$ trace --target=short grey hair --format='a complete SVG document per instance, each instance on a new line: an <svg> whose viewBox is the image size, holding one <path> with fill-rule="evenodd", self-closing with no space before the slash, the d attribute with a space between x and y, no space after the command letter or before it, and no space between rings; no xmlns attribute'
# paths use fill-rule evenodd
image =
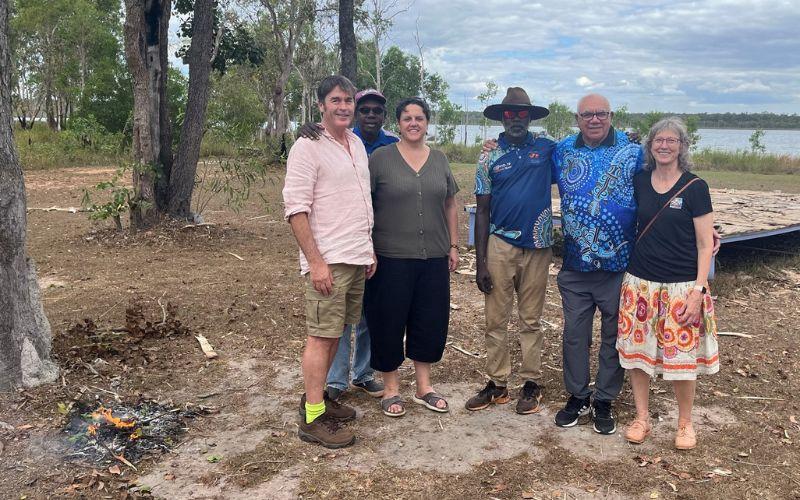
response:
<svg viewBox="0 0 800 500"><path fill-rule="evenodd" d="M654 170L656 165L655 159L651 151L652 144L657 134L667 130L677 133L680 144L678 159L678 166L680 170L687 172L691 170L693 166L689 150L691 140L685 123L680 118L672 116L672 117L663 118L653 125L649 131L643 146L646 161L644 167L645 170Z"/></svg>

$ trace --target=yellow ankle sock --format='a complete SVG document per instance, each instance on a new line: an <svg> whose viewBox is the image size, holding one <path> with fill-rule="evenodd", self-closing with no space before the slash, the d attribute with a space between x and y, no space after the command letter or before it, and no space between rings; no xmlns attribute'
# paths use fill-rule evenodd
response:
<svg viewBox="0 0 800 500"><path fill-rule="evenodd" d="M322 402L315 404L305 403L306 419L306 423L309 424L311 423L325 412L325 404L324 399Z"/></svg>

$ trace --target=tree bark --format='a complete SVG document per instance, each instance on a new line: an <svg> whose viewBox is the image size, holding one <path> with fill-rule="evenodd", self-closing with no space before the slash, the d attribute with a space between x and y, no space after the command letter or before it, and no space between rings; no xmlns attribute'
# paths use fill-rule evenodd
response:
<svg viewBox="0 0 800 500"><path fill-rule="evenodd" d="M188 99L174 171L170 180L169 215L178 218L191 218L191 201L200 149L205 123L205 116L208 99L213 45L213 29L215 0L195 0L191 44L188 52L189 66L189 78Z"/></svg>
<svg viewBox="0 0 800 500"><path fill-rule="evenodd" d="M156 178L160 175L159 188L164 190L163 179L170 177L171 157L171 144L163 142L171 136L166 97L166 85L168 64L167 53L167 33L171 4L171 0L125 0L124 46L126 58L133 82L134 107L133 112L133 156L134 162L133 185L136 192L130 208L131 225L135 230L151 226L157 222L167 196L156 197Z"/></svg>
<svg viewBox="0 0 800 500"><path fill-rule="evenodd" d="M13 139L11 124L10 59L8 33L8 1L2 0L0 4L0 193L0 390L7 390L22 386L28 387L54 381L58 375L58 367L50 360L51 340L51 329L42 307L33 261L27 257L26 242L26 202L23 176Z"/></svg>
<svg viewBox="0 0 800 500"><path fill-rule="evenodd" d="M340 73L355 83L357 75L357 51L356 38L354 28L354 0L339 0L339 34L341 58L341 66Z"/></svg>

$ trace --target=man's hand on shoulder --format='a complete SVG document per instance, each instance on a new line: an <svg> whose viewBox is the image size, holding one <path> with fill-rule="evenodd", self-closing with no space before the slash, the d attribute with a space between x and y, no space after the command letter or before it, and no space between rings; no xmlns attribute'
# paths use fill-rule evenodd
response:
<svg viewBox="0 0 800 500"><path fill-rule="evenodd" d="M494 139L489 139L485 141L484 142L481 148L481 153L488 153L498 148L498 144L496 140Z"/></svg>
<svg viewBox="0 0 800 500"><path fill-rule="evenodd" d="M300 136L309 139L314 140L318 140L321 134L324 129L319 123L304 123L299 130Z"/></svg>

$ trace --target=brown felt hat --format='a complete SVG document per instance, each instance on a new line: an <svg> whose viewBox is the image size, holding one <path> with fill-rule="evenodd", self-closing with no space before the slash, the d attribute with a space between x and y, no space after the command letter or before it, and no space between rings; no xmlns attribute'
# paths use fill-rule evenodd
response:
<svg viewBox="0 0 800 500"><path fill-rule="evenodd" d="M492 120L502 121L503 117L503 111L508 110L518 110L529 109L531 121L536 120L546 117L550 111L544 107L532 105L531 101L525 90L519 87L509 87L506 95L501 103L488 106L483 112L484 116Z"/></svg>

